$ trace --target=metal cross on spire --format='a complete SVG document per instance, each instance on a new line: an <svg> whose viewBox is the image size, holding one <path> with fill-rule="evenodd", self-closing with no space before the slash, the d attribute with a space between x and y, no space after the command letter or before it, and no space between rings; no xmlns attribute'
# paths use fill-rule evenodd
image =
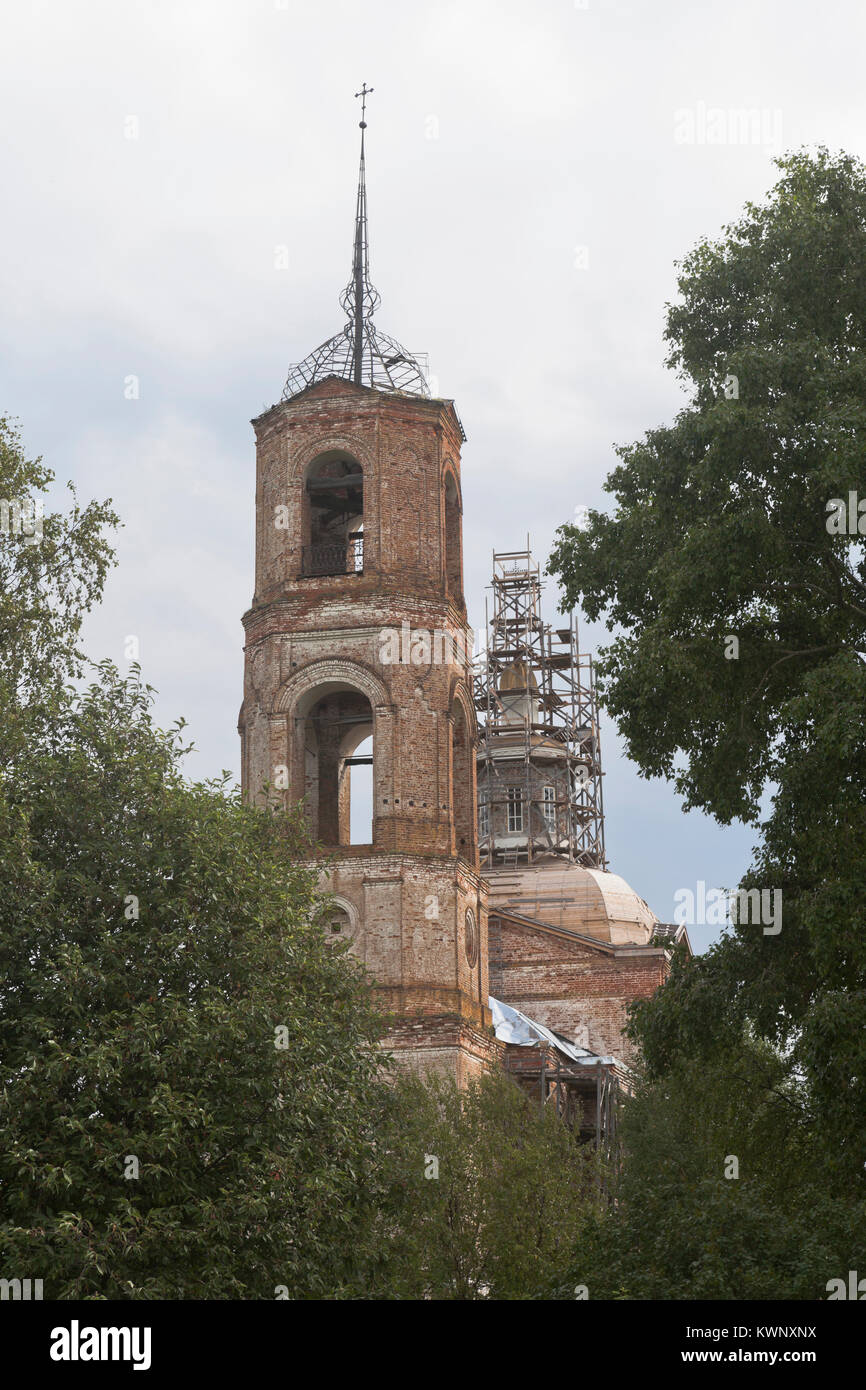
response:
<svg viewBox="0 0 866 1390"><path fill-rule="evenodd" d="M365 161L366 99L375 90L364 82L354 98L361 98L361 140L353 251L352 275L339 300L348 320L342 332L328 340L302 361L291 367L282 398L288 399L315 382L335 375L353 381L356 385L409 393L429 397L429 388L421 364L404 347L374 326L373 316L381 301L369 278L369 263Z"/></svg>
<svg viewBox="0 0 866 1390"><path fill-rule="evenodd" d="M364 81L361 91L355 94L355 98L362 97L362 118L360 124L362 131L366 126L365 117L366 96L372 93L375 90L372 88L368 88Z"/></svg>

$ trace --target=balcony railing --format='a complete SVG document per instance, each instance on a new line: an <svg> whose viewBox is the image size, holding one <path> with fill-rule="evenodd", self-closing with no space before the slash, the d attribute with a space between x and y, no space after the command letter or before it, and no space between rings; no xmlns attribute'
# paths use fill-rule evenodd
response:
<svg viewBox="0 0 866 1390"><path fill-rule="evenodd" d="M325 576L358 573L363 572L363 532L350 534L342 540L303 547L302 560L302 577Z"/></svg>

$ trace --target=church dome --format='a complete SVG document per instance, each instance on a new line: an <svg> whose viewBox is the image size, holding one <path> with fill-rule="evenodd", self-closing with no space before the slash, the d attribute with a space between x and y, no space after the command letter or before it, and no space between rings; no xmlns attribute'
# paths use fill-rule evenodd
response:
<svg viewBox="0 0 866 1390"><path fill-rule="evenodd" d="M489 911L508 910L557 928L615 944L648 944L659 921L649 907L619 874L548 859L529 866L514 868L500 867L484 871L490 887Z"/></svg>

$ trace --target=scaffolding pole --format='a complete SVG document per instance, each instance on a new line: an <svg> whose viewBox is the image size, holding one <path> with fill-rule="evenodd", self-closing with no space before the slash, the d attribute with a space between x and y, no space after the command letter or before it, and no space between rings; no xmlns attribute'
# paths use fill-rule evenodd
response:
<svg viewBox="0 0 866 1390"><path fill-rule="evenodd" d="M579 652L577 626L573 612L558 629L543 621L541 614L542 579L527 540L526 551L493 552L492 607L485 603L486 645L482 660L475 665L474 694L481 727L478 756L479 838L482 865L487 868L552 856L590 868L606 869L600 732L592 656ZM562 773L553 780L554 797L542 790L545 767ZM518 835L509 833L515 812L519 787L522 827Z"/></svg>

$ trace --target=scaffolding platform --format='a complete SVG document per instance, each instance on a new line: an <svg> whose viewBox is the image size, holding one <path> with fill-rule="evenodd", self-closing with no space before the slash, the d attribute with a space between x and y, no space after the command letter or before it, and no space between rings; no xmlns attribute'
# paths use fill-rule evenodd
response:
<svg viewBox="0 0 866 1390"><path fill-rule="evenodd" d="M592 657L579 652L576 618L553 629L541 616L542 578L527 541L527 550L493 553L492 603L486 608L486 647L474 669L474 703L479 715L480 742L477 757L481 864L488 868L518 861L513 835L523 837L519 857L524 864L551 854L586 867L606 870L600 733Z"/></svg>

